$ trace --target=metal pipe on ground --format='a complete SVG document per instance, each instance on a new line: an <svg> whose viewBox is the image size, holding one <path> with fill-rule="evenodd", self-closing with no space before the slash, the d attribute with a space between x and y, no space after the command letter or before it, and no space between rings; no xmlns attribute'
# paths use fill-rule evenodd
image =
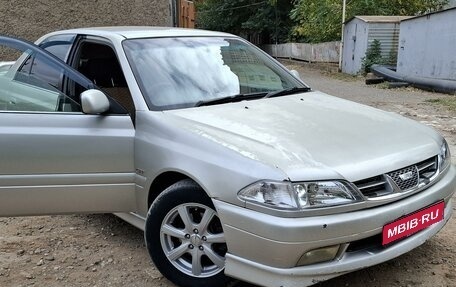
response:
<svg viewBox="0 0 456 287"><path fill-rule="evenodd" d="M396 82L404 82L408 83L412 86L420 89L433 91L450 94L456 94L456 81L451 80L435 79L420 77L408 76L400 74L395 71L391 70L390 67L378 65L373 65L370 70L376 75L384 78L389 81Z"/></svg>

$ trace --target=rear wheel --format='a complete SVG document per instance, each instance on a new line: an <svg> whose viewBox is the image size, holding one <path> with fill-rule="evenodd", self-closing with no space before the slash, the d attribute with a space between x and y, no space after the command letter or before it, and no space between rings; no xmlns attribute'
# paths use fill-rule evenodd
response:
<svg viewBox="0 0 456 287"><path fill-rule="evenodd" d="M228 278L224 275L225 259L227 248L222 226L211 200L197 184L190 180L183 180L171 186L156 198L150 208L146 222L145 235L147 247L151 257L156 266L163 275L176 284L183 287L210 287L225 286Z"/></svg>

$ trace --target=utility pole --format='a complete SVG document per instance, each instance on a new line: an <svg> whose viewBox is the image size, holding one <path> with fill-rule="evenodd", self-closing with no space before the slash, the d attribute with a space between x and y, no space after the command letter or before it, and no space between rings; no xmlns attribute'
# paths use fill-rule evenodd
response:
<svg viewBox="0 0 456 287"><path fill-rule="evenodd" d="M342 71L342 63L343 55L344 37L344 32L346 13L346 0L343 0L342 11L342 25L341 42L340 46L339 65L339 71Z"/></svg>
<svg viewBox="0 0 456 287"><path fill-rule="evenodd" d="M275 48L276 60L278 57L278 25L278 11L277 4L278 0L276 0L275 5Z"/></svg>

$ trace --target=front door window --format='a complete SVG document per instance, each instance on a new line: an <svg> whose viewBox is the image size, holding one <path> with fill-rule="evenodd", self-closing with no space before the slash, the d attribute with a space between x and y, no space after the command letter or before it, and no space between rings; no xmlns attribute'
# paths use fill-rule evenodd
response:
<svg viewBox="0 0 456 287"><path fill-rule="evenodd" d="M0 70L0 112L81 112L81 108L79 94L88 88L89 82L76 77L68 71L64 63L42 52L39 48L35 48L24 43L13 40L2 42L0 37L0 63L14 63L6 69Z"/></svg>

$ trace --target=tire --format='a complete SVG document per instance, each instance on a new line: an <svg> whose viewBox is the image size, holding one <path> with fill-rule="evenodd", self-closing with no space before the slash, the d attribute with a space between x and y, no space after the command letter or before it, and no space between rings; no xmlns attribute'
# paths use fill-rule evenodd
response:
<svg viewBox="0 0 456 287"><path fill-rule="evenodd" d="M160 272L168 279L180 287L221 287L227 284L229 278L224 275L225 259L227 247L221 223L211 200L201 188L193 180L182 180L169 187L157 197L150 207L146 221L145 232L145 239L147 248L153 262Z"/></svg>

